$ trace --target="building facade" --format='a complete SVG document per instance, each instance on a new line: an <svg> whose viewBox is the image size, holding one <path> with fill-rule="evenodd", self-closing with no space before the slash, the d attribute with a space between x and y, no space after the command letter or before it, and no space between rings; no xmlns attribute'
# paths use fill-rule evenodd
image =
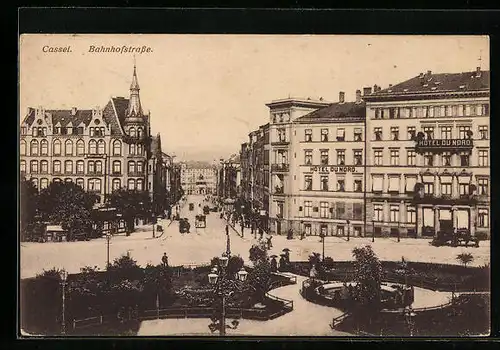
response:
<svg viewBox="0 0 500 350"><path fill-rule="evenodd" d="M400 236L419 237L434 236L439 230L452 229L467 229L474 235L480 232L489 235L490 202L489 117L489 71L482 71L478 68L473 72L444 74L423 73L399 84L364 96L367 108L366 129L367 150L371 153L367 159L367 195L366 208L367 214L366 231L375 236Z"/></svg>
<svg viewBox="0 0 500 350"><path fill-rule="evenodd" d="M81 110L74 108L70 110L46 110L41 107L29 108L20 128L20 174L31 180L37 188L42 189L53 181L75 182L87 191L94 192L99 196L101 202L105 202L107 197L113 190L124 187L131 189L146 190L148 178L148 162L151 153L150 120L151 114L143 112L139 94L139 87L135 65L134 68L129 99L113 96L103 109L97 107L93 109Z"/></svg>
<svg viewBox="0 0 500 350"><path fill-rule="evenodd" d="M217 179L217 173L215 167L209 164L196 162L194 163L181 163L181 185L186 194L199 194L203 195L216 193Z"/></svg>

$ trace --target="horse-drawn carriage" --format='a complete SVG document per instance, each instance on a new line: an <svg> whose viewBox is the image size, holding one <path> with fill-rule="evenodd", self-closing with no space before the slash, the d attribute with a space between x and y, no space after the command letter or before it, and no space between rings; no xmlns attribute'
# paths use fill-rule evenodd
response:
<svg viewBox="0 0 500 350"><path fill-rule="evenodd" d="M447 225L441 229L431 243L432 245L437 246L450 245L448 246L456 247L464 244L467 248L471 244L470 246L479 247L479 239L471 234L470 230L463 228L454 230L451 225Z"/></svg>
<svg viewBox="0 0 500 350"><path fill-rule="evenodd" d="M204 215L196 215L195 220L195 227L198 228L205 228L206 226L206 216Z"/></svg>

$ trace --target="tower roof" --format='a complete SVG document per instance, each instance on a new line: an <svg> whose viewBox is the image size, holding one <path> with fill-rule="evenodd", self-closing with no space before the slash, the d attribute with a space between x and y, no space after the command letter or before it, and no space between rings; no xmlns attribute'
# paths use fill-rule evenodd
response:
<svg viewBox="0 0 500 350"><path fill-rule="evenodd" d="M136 66L134 63L134 67L132 80L130 88L130 90L140 90L140 88L138 82L136 70Z"/></svg>
<svg viewBox="0 0 500 350"><path fill-rule="evenodd" d="M139 91L140 90L137 77L136 68L135 63L134 65L133 75L130 90L130 95L129 102L127 110L127 118L138 118L142 120L143 113L140 100Z"/></svg>

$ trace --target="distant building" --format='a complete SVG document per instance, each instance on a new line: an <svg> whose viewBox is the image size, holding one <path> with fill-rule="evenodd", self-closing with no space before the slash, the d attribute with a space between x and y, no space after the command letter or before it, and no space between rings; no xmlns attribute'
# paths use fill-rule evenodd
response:
<svg viewBox="0 0 500 350"><path fill-rule="evenodd" d="M215 194L216 192L217 174L214 166L207 163L199 162L183 162L181 165L181 185L186 194Z"/></svg>

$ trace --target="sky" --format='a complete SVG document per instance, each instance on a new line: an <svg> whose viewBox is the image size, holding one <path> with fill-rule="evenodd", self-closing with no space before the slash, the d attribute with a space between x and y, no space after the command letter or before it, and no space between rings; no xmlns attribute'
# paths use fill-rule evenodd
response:
<svg viewBox="0 0 500 350"><path fill-rule="evenodd" d="M143 109L151 112L152 133L161 135L163 151L175 155L177 160L198 160L211 162L239 152L242 143L248 141L248 133L269 121L269 111L265 104L281 98L297 97L338 101L338 91L345 91L347 101L354 100L356 90L376 84L384 88L391 84L396 84L429 70L438 73L448 73L472 71L478 66L489 70L489 38L485 36L395 36L327 35L128 35L103 34L89 35L31 34L21 36L19 48L20 104L20 121L26 114L27 108L41 106L47 109L59 109L104 107L112 96L128 97L134 62L136 66ZM129 53L89 52L92 47L127 46L150 48L150 52L135 54ZM68 47L72 52L43 52L49 47Z"/></svg>

